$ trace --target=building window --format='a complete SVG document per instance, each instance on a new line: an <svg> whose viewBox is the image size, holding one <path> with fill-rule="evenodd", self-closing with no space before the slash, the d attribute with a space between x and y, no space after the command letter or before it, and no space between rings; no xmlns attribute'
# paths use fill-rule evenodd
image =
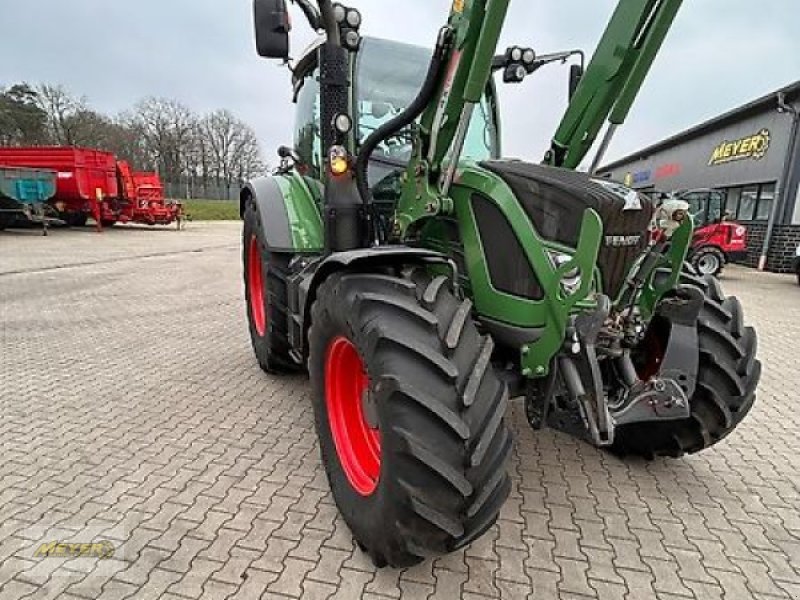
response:
<svg viewBox="0 0 800 600"><path fill-rule="evenodd" d="M740 199L741 197L741 188L731 188L727 190L727 195L725 212L728 218L732 219L736 219L738 215Z"/></svg>
<svg viewBox="0 0 800 600"><path fill-rule="evenodd" d="M758 203L759 187L757 184L752 186L747 186L741 190L741 197L738 216L738 219L742 221L752 221L755 219L756 209Z"/></svg>
<svg viewBox="0 0 800 600"><path fill-rule="evenodd" d="M771 216L775 197L775 184L766 184L761 186L755 220L762 221L768 221Z"/></svg>
<svg viewBox="0 0 800 600"><path fill-rule="evenodd" d="M771 215L775 199L776 183L766 183L766 184L729 188L725 191L727 195L725 206L725 211L727 218L742 221L768 221Z"/></svg>

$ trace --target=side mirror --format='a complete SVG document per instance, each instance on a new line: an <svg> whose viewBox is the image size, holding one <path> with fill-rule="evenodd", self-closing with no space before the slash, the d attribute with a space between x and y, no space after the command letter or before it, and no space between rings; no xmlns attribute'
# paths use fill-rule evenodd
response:
<svg viewBox="0 0 800 600"><path fill-rule="evenodd" d="M569 85L569 98L571 101L580 83L584 73L583 66L575 64L571 66L570 70Z"/></svg>
<svg viewBox="0 0 800 600"><path fill-rule="evenodd" d="M289 33L291 29L291 25L287 8L286 0L254 0L254 10L255 32L257 51L260 57L285 60L289 60Z"/></svg>

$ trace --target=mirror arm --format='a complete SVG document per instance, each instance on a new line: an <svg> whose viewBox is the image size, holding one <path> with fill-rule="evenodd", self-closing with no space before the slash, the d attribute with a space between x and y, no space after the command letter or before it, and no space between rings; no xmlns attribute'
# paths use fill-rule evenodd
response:
<svg viewBox="0 0 800 600"><path fill-rule="evenodd" d="M298 5L306 17L311 27L316 31L324 29L320 12L309 0L291 0Z"/></svg>
<svg viewBox="0 0 800 600"><path fill-rule="evenodd" d="M534 63L536 68L555 62L560 62L565 63L571 56L579 56L581 67L584 71L585 63L585 53L581 50L573 50L569 51L560 52L542 55L538 57L536 63Z"/></svg>
<svg viewBox="0 0 800 600"><path fill-rule="evenodd" d="M527 73L531 74L540 68L548 64L555 62L559 62L566 63L569 58L577 55L580 59L581 70L585 72L585 53L581 50L572 50L568 51L555 53L538 56L535 62L527 69ZM505 68L509 65L509 60L507 54L495 55L492 61L492 73L496 72Z"/></svg>
<svg viewBox="0 0 800 600"><path fill-rule="evenodd" d="M492 60L491 69L493 73L500 70L506 68L507 64L507 57L504 55L496 55Z"/></svg>

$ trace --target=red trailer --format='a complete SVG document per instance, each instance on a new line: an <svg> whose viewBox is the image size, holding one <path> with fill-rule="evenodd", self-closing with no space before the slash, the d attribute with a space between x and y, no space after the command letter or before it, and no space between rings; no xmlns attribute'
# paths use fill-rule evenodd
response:
<svg viewBox="0 0 800 600"><path fill-rule="evenodd" d="M90 216L101 226L111 226L118 222L132 222L153 225L180 222L182 213L180 204L167 204L163 197L163 188L156 174L147 174L147 182L136 184L136 176L125 161L118 161L113 154L93 149L66 147L2 147L0 151L0 164L8 166L51 169L57 171L57 191L50 203L58 212L61 218L70 225L82 227ZM160 191L155 195L152 187L157 187ZM153 179L157 180L157 185L153 186Z"/></svg>
<svg viewBox="0 0 800 600"><path fill-rule="evenodd" d="M49 169L57 171L57 187L56 194L50 203L59 213L62 219L71 225L82 226L90 215L99 223L116 221L108 200L120 197L117 177L116 160L113 154L96 150L67 147L0 147L0 163L10 166Z"/></svg>
<svg viewBox="0 0 800 600"><path fill-rule="evenodd" d="M126 161L118 161L118 168L120 184L125 200L119 215L119 222L128 222L143 223L151 225L167 225L173 222L177 222L179 227L182 216L182 207L180 203L166 203L164 196L164 187L158 174L147 172L133 172Z"/></svg>
<svg viewBox="0 0 800 600"><path fill-rule="evenodd" d="M133 175L135 184L137 189L137 195L143 198L146 198L152 201L160 202L164 202L164 189L162 181L157 173L143 172L135 172Z"/></svg>

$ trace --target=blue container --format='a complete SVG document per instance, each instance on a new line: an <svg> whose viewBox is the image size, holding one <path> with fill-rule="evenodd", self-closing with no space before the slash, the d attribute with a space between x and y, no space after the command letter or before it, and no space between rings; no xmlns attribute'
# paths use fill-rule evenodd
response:
<svg viewBox="0 0 800 600"><path fill-rule="evenodd" d="M41 204L52 198L56 192L57 172L48 170L5 167L0 166L0 205L4 205L8 208L13 208L17 205L28 204Z"/></svg>

